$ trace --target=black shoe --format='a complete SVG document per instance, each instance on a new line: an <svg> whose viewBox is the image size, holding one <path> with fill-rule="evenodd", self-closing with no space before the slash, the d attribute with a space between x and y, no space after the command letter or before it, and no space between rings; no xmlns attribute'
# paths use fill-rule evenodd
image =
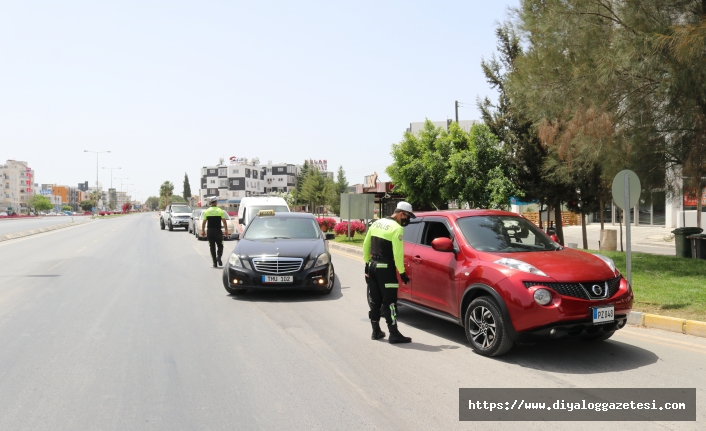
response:
<svg viewBox="0 0 706 431"><path fill-rule="evenodd" d="M398 329L396 325L387 325L390 332L390 335L387 341L391 344L405 343L409 343L413 340L409 337L406 337L401 334Z"/></svg>
<svg viewBox="0 0 706 431"><path fill-rule="evenodd" d="M386 335L386 333L382 331L379 325L379 322L375 322L371 321L372 326L373 330L371 337L372 340L376 340L384 338Z"/></svg>
<svg viewBox="0 0 706 431"><path fill-rule="evenodd" d="M217 262L218 266L223 266L223 264L221 260L221 259L220 255L218 258L217 256Z"/></svg>
<svg viewBox="0 0 706 431"><path fill-rule="evenodd" d="M219 266L217 264L214 260L213 265L213 267L216 268Z"/></svg>

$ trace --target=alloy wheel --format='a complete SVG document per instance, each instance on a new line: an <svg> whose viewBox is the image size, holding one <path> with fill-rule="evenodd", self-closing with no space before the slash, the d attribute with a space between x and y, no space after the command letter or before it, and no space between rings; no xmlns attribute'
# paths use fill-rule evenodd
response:
<svg viewBox="0 0 706 431"><path fill-rule="evenodd" d="M469 332L474 342L481 348L485 350L491 348L496 340L497 336L497 331L495 319L489 309L484 306L479 305L472 310L469 314Z"/></svg>

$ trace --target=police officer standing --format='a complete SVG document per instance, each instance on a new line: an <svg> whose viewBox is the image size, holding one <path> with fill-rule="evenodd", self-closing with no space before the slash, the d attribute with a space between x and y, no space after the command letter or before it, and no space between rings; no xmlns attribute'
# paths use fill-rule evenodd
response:
<svg viewBox="0 0 706 431"><path fill-rule="evenodd" d="M410 219L417 217L413 214L411 204L404 202L399 202L392 216L381 219L372 224L368 231L363 244L364 259L366 263L365 274L368 285L369 303L370 308L369 315L373 330L371 339L375 340L384 338L386 334L381 330L379 324L381 306L390 334L388 342L392 344L411 342L411 338L403 336L398 330L396 316L397 291L399 286L396 273L399 272L400 278L406 285L410 280L405 272L404 261L403 227L409 224Z"/></svg>
<svg viewBox="0 0 706 431"><path fill-rule="evenodd" d="M225 211L217 206L218 196L214 196L209 199L211 205L203 214L202 231L201 235L207 237L214 267L223 266L221 259L223 251L223 234L221 230L221 225L224 227L225 235L228 236L228 232ZM209 229L206 231L206 226ZM217 244L217 253L216 251Z"/></svg>

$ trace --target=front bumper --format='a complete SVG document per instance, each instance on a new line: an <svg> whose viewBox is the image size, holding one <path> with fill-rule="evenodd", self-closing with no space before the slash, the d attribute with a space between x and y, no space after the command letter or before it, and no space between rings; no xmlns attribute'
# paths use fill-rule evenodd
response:
<svg viewBox="0 0 706 431"><path fill-rule="evenodd" d="M299 271L294 273L280 274L293 277L293 283L262 283L262 277L269 274L260 273L247 268L239 267L234 267L229 265L224 268L224 282L227 282L230 288L239 289L268 290L296 290L300 289L311 290L327 290L330 282L329 278L334 276L330 263L329 265Z"/></svg>
<svg viewBox="0 0 706 431"><path fill-rule="evenodd" d="M623 277L616 292L608 298L599 300L588 300L561 295L552 290L552 300L548 305L542 306L534 301L533 294L535 290L545 286L539 285L528 288L514 280L506 279L498 283L498 291L506 304L508 313L514 330L519 335L524 333L542 336L545 329L549 329L545 335L550 335L551 329L555 329L553 337L568 335L580 335L579 327L592 334L596 327L615 324L618 330L625 324L619 325L621 317L626 319L632 308L634 296L632 291L627 282ZM615 321L602 325L594 325L591 318L591 307L599 307L607 305L614 305Z"/></svg>
<svg viewBox="0 0 706 431"><path fill-rule="evenodd" d="M613 322L602 324L594 324L589 320L556 323L528 331L515 333L514 341L521 342L529 342L541 340L566 338L567 337L576 337L586 335L596 335L600 333L612 332L623 328L627 322L627 315L616 315Z"/></svg>
<svg viewBox="0 0 706 431"><path fill-rule="evenodd" d="M189 220L187 219L171 219L172 226L179 226L188 227L189 223Z"/></svg>

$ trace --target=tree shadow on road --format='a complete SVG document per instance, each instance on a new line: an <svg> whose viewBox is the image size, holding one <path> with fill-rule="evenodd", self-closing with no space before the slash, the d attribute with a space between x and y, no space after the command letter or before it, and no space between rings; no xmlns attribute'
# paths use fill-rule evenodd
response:
<svg viewBox="0 0 706 431"><path fill-rule="evenodd" d="M473 354L466 338L465 331L461 326L417 311L407 307L399 307L397 316L398 322L429 333L449 341L467 346L468 353L482 360L498 361L536 370L570 374L599 374L609 372L618 372L631 370L650 365L658 361L659 357L651 351L620 341L610 340L602 342L591 342L579 339L552 340L533 344L516 344L510 352L497 358L488 358ZM399 329L404 335L404 326ZM408 348L413 348L414 340ZM430 349L427 351L440 351Z"/></svg>

